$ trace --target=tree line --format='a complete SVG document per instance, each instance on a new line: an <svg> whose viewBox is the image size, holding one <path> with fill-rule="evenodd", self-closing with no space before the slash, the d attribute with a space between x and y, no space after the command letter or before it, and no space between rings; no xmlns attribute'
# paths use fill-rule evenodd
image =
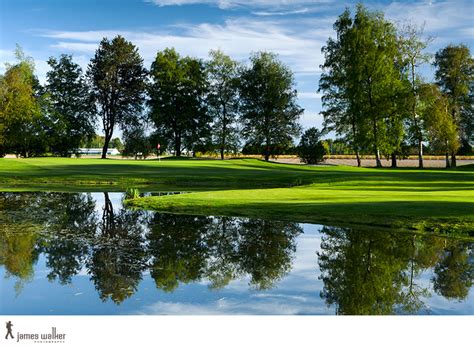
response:
<svg viewBox="0 0 474 347"><path fill-rule="evenodd" d="M0 154L13 153L26 157L50 152L56 155L68 156L76 152L82 143L96 143L95 128L99 120L104 135L102 158L106 157L115 129L120 127L125 141L124 152L129 153L139 148L141 152L149 151L160 143L160 151L172 150L178 158L184 151L219 151L222 160L226 153L238 151L244 139L248 146L256 146L267 161L280 147L288 147L301 130L298 120L304 110L296 103L297 96L293 74L273 53L259 52L250 56L250 66L243 66L220 51L211 51L209 61L181 55L171 48L158 52L149 70L145 68L137 48L119 35L111 40L103 38L85 73L69 54L47 60L51 68L47 73L45 85L40 85L34 73L34 61L17 49L17 65L9 65L0 80L2 125L0 143ZM153 124L153 131L147 136L147 124Z"/></svg>
<svg viewBox="0 0 474 347"><path fill-rule="evenodd" d="M158 52L150 67L146 68L136 46L120 36L111 39L103 38L85 72L68 54L50 58L45 84L41 85L34 73L34 61L17 49L17 63L6 67L6 72L0 78L0 156L11 153L26 157L48 153L60 156L68 156L77 152L78 148L96 142L95 128L99 125L103 132L102 159L106 157L115 129L120 128L124 142L123 155L142 152L146 155L160 144L159 152L173 152L177 157L186 152L218 152L223 160L227 153L250 152L263 155L266 160L291 148L302 131L299 119L304 110L298 105L294 76L291 70L271 52L252 53L248 64L239 63L219 50L211 51L207 60L181 55L171 47ZM474 62L467 45L448 45L434 55L435 83L424 82L420 70L433 60L425 51L432 40L423 36L423 28L412 25L397 26L385 18L382 12L371 11L359 4L354 15L347 8L334 24L335 38L329 38L322 50L325 59L319 83L319 91L322 95L324 126L321 130L311 128L304 133L295 151L306 163L320 162L333 142L321 141L328 133L335 134L341 143L356 155L359 167L361 154L374 153L377 166L381 166L381 157L391 158L393 168L397 166L397 159L405 157L415 148L419 159L419 167L423 168L423 154L428 144L431 151L446 154L446 166L456 166L456 154L471 152L473 139Z"/></svg>
<svg viewBox="0 0 474 347"><path fill-rule="evenodd" d="M359 3L354 15L347 8L334 24L336 38L330 38L322 50L325 60L318 90L322 93L324 123L327 130L332 130L351 146L360 167L360 152L374 153L377 167L381 167L381 156L391 158L393 167L397 167L397 158L402 157L409 147L416 147L419 161L419 167L423 169L423 146L428 142L435 150L446 153L446 166L456 166L456 155L461 146L470 152L473 140L474 62L467 45L450 45L439 50L434 57L435 83L429 83L423 80L420 72L422 65L430 63L431 56L424 51L432 40L423 36L423 28L408 24L398 27L386 19L382 12L370 11Z"/></svg>

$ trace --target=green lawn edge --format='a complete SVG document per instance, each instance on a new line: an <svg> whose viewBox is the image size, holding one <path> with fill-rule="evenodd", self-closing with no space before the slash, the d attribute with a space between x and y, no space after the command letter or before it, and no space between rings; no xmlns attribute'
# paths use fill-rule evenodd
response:
<svg viewBox="0 0 474 347"><path fill-rule="evenodd" d="M312 166L270 163L255 159L217 160L178 160L148 161L53 158L33 158L29 159L0 159L0 191L124 191L128 188L137 188L143 192L170 191L180 191L188 194L154 197L146 197L126 202L132 207L171 213L203 214L254 217L334 225L350 225L411 230L474 236L474 165L469 165L450 170L442 169L390 169L360 168L345 166Z"/></svg>

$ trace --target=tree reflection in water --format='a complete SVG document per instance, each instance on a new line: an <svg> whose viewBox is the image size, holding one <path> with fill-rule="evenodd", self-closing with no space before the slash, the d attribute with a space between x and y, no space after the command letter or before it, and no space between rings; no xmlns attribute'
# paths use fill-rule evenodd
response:
<svg viewBox="0 0 474 347"><path fill-rule="evenodd" d="M465 298L472 284L473 276L473 264L467 260L472 254L472 246L459 240L430 236L423 236L401 232L379 231L371 231L330 227L323 227L321 249L318 253L318 261L324 286L321 296L328 305L335 305L337 314L348 314L352 315L377 314L415 313L426 308L423 303L425 298L430 295L429 288L416 283L415 279L424 271L434 267L435 271L432 281L436 291L447 298ZM462 256L446 261L450 249L456 249ZM448 278L439 275L437 269L444 266L450 267L444 270L453 276ZM456 288L452 296L436 288L452 288Z"/></svg>
<svg viewBox="0 0 474 347"><path fill-rule="evenodd" d="M258 290L265 290L273 287L291 271L298 236L303 232L301 226L295 223L243 218L175 215L129 210L113 202L108 193L103 193L104 203L97 203L92 195L87 193L62 194L58 193L0 193L0 265L4 267L7 275L17 278L16 289L19 294L22 286L33 278L34 266L42 253L48 270L47 279L68 285L79 272L87 273L101 299L119 304L134 294L145 273L149 272L159 290L172 293L180 284L207 281L211 290L221 289L234 280L247 278L251 287ZM434 292L449 299L462 301L466 299L473 281L473 257L472 244L453 239L397 232L377 231L323 227L321 231L322 240L315 269L319 265L323 289L320 294L329 306L335 305L337 314L380 314L413 313L423 311L426 298ZM425 272L431 275L431 281L421 281L420 277Z"/></svg>
<svg viewBox="0 0 474 347"><path fill-rule="evenodd" d="M104 204L101 222L96 232L94 241L91 245L91 252L86 264L87 270L102 300L110 299L117 304L129 297L135 292L142 278L142 274L146 267L144 240L145 226L142 222L143 213L122 208L115 212L108 193L104 193Z"/></svg>
<svg viewBox="0 0 474 347"><path fill-rule="evenodd" d="M178 287L179 283L187 283L205 279L211 280L210 288L219 288L225 286L232 280L245 275L250 275L250 284L258 289L269 289L290 270L292 257L295 250L295 239L303 230L295 223L224 217L220 218L208 217L155 214L149 235L149 251L152 258L151 273L158 288L167 291L172 291Z"/></svg>

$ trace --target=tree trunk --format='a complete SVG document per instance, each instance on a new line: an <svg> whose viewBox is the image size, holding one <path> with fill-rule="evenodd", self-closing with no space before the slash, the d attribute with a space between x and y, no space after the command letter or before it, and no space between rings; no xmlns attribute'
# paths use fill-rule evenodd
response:
<svg viewBox="0 0 474 347"><path fill-rule="evenodd" d="M376 167L380 168L381 166L382 168L382 164L380 158L380 152L377 146L375 150L376 160Z"/></svg>
<svg viewBox="0 0 474 347"><path fill-rule="evenodd" d="M180 157L181 155L181 139L178 137L176 137L175 142L175 153L176 157Z"/></svg>
<svg viewBox="0 0 474 347"><path fill-rule="evenodd" d="M114 212L112 203L107 192L104 192L104 203L102 219L102 235L112 236L115 230Z"/></svg>
<svg viewBox="0 0 474 347"><path fill-rule="evenodd" d="M423 169L424 165L423 160L423 146L421 138L418 143L418 157L419 163L418 167L421 169Z"/></svg>
<svg viewBox="0 0 474 347"><path fill-rule="evenodd" d="M354 138L353 142L353 146L356 154L357 164L358 167L361 167L361 161L358 146L356 143L357 134L356 129L356 125L354 119L352 122L352 133Z"/></svg>
<svg viewBox="0 0 474 347"><path fill-rule="evenodd" d="M445 158L446 162L446 168L450 168L449 154L449 150L446 148ZM447 142L446 145L447 147Z"/></svg>
<svg viewBox="0 0 474 347"><path fill-rule="evenodd" d="M226 104L224 103L222 104L223 108L222 127L221 149L221 160L224 160L224 155L226 140L226 130L227 126L226 119L227 114L226 109Z"/></svg>
<svg viewBox="0 0 474 347"><path fill-rule="evenodd" d="M270 142L268 134L266 137L265 155L265 161L269 161L270 153L270 146L269 144Z"/></svg>
<svg viewBox="0 0 474 347"><path fill-rule="evenodd" d="M396 153L392 153L391 156L391 167L393 168L397 168L397 158Z"/></svg>
<svg viewBox="0 0 474 347"><path fill-rule="evenodd" d="M360 155L358 150L356 150L356 154L357 164L358 167L361 167L361 160Z"/></svg>
<svg viewBox="0 0 474 347"><path fill-rule="evenodd" d="M376 158L376 166L377 168L382 167L381 161L380 158L380 152L378 146L377 126L377 124L375 118L373 121L374 140L374 150Z"/></svg>
<svg viewBox="0 0 474 347"><path fill-rule="evenodd" d="M451 158L451 167L455 168L456 166L457 168L456 158L456 154L453 152L452 151Z"/></svg>
<svg viewBox="0 0 474 347"><path fill-rule="evenodd" d="M102 150L102 154L101 158L104 159L108 158L107 157L107 152L109 144L111 139L111 134L110 136L106 134L104 141L104 145Z"/></svg>

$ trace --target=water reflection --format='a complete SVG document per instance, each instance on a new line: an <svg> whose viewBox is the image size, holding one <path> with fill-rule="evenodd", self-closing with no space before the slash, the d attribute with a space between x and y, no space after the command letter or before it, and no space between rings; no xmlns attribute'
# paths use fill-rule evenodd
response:
<svg viewBox="0 0 474 347"><path fill-rule="evenodd" d="M303 234L303 226L295 223L242 218L174 215L125 209L121 203L121 195L109 193L92 194L88 193L0 193L0 264L8 278L15 277L14 289L18 300L22 300L22 287L35 284L35 268L39 267L39 258L44 259L44 268L48 282L71 286L77 276L87 276L101 301L120 304L141 292L140 283L150 280L160 293L175 293L180 287L198 283L206 284L211 291L224 291L234 283L245 282L251 287L246 295L249 301L255 291L274 292L293 278L296 271L293 267L298 242ZM318 233L321 242L319 248L310 250L315 256L313 276L302 283L320 281L323 289L318 292L321 302L337 314L375 314L430 313L429 301L432 296L440 296L450 302L465 303L469 301L474 275L473 244L458 240L396 232L357 230L323 226ZM292 289L291 295L298 293L298 289ZM98 305L95 313L102 313Z"/></svg>

